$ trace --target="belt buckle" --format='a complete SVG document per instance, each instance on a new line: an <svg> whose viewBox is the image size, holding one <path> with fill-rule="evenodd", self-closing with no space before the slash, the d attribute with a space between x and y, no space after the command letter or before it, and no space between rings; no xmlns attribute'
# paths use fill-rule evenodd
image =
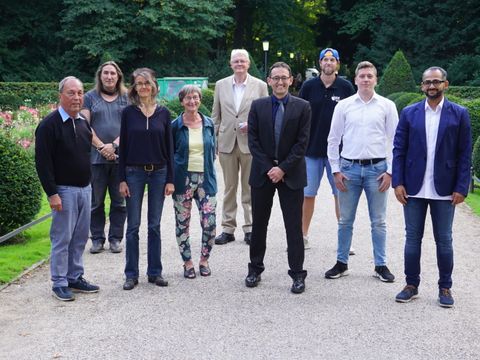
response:
<svg viewBox="0 0 480 360"><path fill-rule="evenodd" d="M143 166L144 170L144 171L148 172L152 172L154 169L154 165L152 164L148 164L150 165L145 165Z"/></svg>
<svg viewBox="0 0 480 360"><path fill-rule="evenodd" d="M279 161L277 160L273 160L273 164L276 165L280 164L279 163Z"/></svg>

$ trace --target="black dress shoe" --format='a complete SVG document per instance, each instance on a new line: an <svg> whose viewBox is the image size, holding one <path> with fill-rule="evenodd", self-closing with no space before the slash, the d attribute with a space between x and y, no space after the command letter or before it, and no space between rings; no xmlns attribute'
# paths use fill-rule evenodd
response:
<svg viewBox="0 0 480 360"><path fill-rule="evenodd" d="M222 234L215 238L215 244L219 245L223 245L228 243L229 242L235 241L235 238L233 234L229 234L224 232L222 232Z"/></svg>
<svg viewBox="0 0 480 360"><path fill-rule="evenodd" d="M248 232L246 233L245 234L244 240L248 246L249 245L251 244L251 239L252 233L250 232Z"/></svg>
<svg viewBox="0 0 480 360"><path fill-rule="evenodd" d="M303 293L305 290L305 280L302 278L298 278L293 280L293 283L291 288L291 292L297 294Z"/></svg>
<svg viewBox="0 0 480 360"><path fill-rule="evenodd" d="M164 279L161 275L157 275L159 276L148 276L148 282L150 283L154 283L158 286L164 287L168 286L168 281Z"/></svg>
<svg viewBox="0 0 480 360"><path fill-rule="evenodd" d="M138 283L138 279L127 278L123 286L123 289L126 290L132 290Z"/></svg>
<svg viewBox="0 0 480 360"><path fill-rule="evenodd" d="M247 287L256 287L261 280L261 275L258 275L254 273L252 273L248 275L245 280L245 283Z"/></svg>

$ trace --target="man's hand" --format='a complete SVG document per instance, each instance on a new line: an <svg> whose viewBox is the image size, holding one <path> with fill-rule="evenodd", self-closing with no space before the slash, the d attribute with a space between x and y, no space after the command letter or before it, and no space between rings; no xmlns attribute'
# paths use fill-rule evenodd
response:
<svg viewBox="0 0 480 360"><path fill-rule="evenodd" d="M53 196L48 197L49 204L51 209L57 211L62 211L62 201L59 195L57 194L51 195Z"/></svg>
<svg viewBox="0 0 480 360"><path fill-rule="evenodd" d="M346 192L347 190L344 180L349 180L349 178L344 175L344 174L340 172L336 172L335 174L334 172L334 181L337 189L342 192Z"/></svg>
<svg viewBox="0 0 480 360"><path fill-rule="evenodd" d="M453 205L457 205L463 202L465 198L466 197L457 192L453 192L452 197L452 203Z"/></svg>
<svg viewBox="0 0 480 360"><path fill-rule="evenodd" d="M104 145L100 151L100 154L105 158L108 160L115 160L116 157L114 145L110 143L108 144L104 144Z"/></svg>
<svg viewBox="0 0 480 360"><path fill-rule="evenodd" d="M385 172L386 173L381 174L377 179L379 182L381 179L381 182L379 186L379 190L380 192L384 192L389 189L389 188L391 184L391 175Z"/></svg>
<svg viewBox="0 0 480 360"><path fill-rule="evenodd" d="M270 169L267 174L270 179L272 182L273 183L277 183L283 180L285 173L280 167L276 166Z"/></svg>
<svg viewBox="0 0 480 360"><path fill-rule="evenodd" d="M164 192L165 196L169 196L169 195L173 194L174 190L175 190L174 186L175 185L171 183L167 183L165 186L165 190Z"/></svg>
<svg viewBox="0 0 480 360"><path fill-rule="evenodd" d="M119 185L119 191L121 196L125 198L126 197L130 197L129 187L125 181L121 181Z"/></svg>
<svg viewBox="0 0 480 360"><path fill-rule="evenodd" d="M398 185L400 186L395 187L394 191L397 199L402 205L406 205L407 203L407 198L408 198L405 187L402 185Z"/></svg>

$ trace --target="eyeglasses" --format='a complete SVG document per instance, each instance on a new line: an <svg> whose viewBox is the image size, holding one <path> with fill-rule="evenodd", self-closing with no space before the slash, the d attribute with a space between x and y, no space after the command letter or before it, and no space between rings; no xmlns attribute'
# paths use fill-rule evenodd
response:
<svg viewBox="0 0 480 360"><path fill-rule="evenodd" d="M277 76L269 78L275 82L279 82L280 81L285 82L289 80L291 78L286 76L279 77L281 76Z"/></svg>
<svg viewBox="0 0 480 360"><path fill-rule="evenodd" d="M197 95L193 96L186 96L185 95L184 100L188 101L187 102L191 100L198 101L200 100L200 97Z"/></svg>
<svg viewBox="0 0 480 360"><path fill-rule="evenodd" d="M433 80L428 80L422 81L422 85L424 85L428 87L431 85L434 85L434 87L438 87L438 86L446 81L447 80L440 80L437 79Z"/></svg>
<svg viewBox="0 0 480 360"><path fill-rule="evenodd" d="M135 86L139 88L144 87L151 87L151 84L148 82L137 82L139 83L135 83Z"/></svg>

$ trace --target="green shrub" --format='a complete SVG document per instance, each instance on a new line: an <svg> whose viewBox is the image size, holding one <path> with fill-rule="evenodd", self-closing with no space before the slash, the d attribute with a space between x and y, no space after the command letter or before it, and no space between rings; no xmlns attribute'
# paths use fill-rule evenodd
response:
<svg viewBox="0 0 480 360"><path fill-rule="evenodd" d="M472 137L473 141L475 141L480 135L480 99L476 99L477 100L468 101L461 105L463 105L467 108L470 116Z"/></svg>
<svg viewBox="0 0 480 360"><path fill-rule="evenodd" d="M474 144L472 158L472 162L474 175L478 178L480 177L480 137L478 137L475 142Z"/></svg>
<svg viewBox="0 0 480 360"><path fill-rule="evenodd" d="M396 106L399 113L408 105L412 103L417 102L423 99L425 97L421 94L417 93L405 93L399 97L394 101Z"/></svg>
<svg viewBox="0 0 480 360"><path fill-rule="evenodd" d="M214 95L214 91L210 89L202 89L202 103L205 107L211 111L213 107Z"/></svg>
<svg viewBox="0 0 480 360"><path fill-rule="evenodd" d="M400 92L396 92L388 95L387 98L395 102L397 98L398 98L403 95L407 93L403 91Z"/></svg>
<svg viewBox="0 0 480 360"><path fill-rule="evenodd" d="M468 100L476 99L480 98L480 86L452 86L450 85L446 91L446 95L450 98L451 95L457 96L463 99Z"/></svg>
<svg viewBox="0 0 480 360"><path fill-rule="evenodd" d="M417 89L415 83L410 65L401 50L398 50L394 55L384 71L379 83L378 89L378 93L384 96L397 92L405 91L406 92L413 92Z"/></svg>
<svg viewBox="0 0 480 360"><path fill-rule="evenodd" d="M8 233L17 228L30 222L39 211L41 203L41 188L36 174L32 152L28 152L13 142L2 134L0 134L0 236Z"/></svg>

